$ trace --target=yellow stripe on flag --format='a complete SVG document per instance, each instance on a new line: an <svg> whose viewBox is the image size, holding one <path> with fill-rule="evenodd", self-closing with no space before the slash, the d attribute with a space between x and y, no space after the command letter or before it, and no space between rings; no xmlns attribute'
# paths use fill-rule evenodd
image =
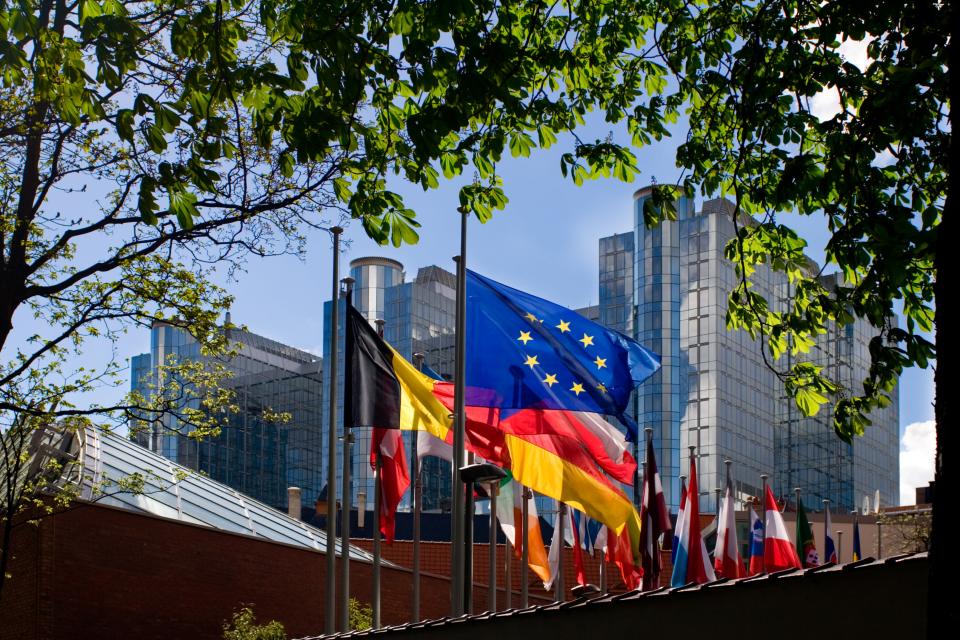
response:
<svg viewBox="0 0 960 640"><path fill-rule="evenodd" d="M445 441L452 424L450 412L433 394L434 379L422 374L391 347L393 354L393 369L401 390L400 415L400 429L405 430L416 430L425 431Z"/></svg>

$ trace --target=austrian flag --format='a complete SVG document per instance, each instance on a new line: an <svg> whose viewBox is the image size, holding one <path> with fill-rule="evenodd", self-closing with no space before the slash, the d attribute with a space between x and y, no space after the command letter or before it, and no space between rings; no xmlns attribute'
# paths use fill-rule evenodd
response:
<svg viewBox="0 0 960 640"><path fill-rule="evenodd" d="M801 569L801 564L795 548L789 539L785 525L770 487L767 485L765 497L765 523L764 560L765 570L770 573L786 569Z"/></svg>

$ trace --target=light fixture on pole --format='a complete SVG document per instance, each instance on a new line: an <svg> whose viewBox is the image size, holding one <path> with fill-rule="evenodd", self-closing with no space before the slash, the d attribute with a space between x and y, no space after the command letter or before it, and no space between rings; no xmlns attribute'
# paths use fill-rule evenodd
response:
<svg viewBox="0 0 960 640"><path fill-rule="evenodd" d="M501 468L489 463L475 463L459 467L459 475L464 485L463 490L466 497L464 519L473 519L473 504L472 497L475 483L487 483L499 481L508 476L506 472ZM462 590L463 596L462 611L469 612L472 599L472 572L467 570L470 565L465 562L464 566Z"/></svg>

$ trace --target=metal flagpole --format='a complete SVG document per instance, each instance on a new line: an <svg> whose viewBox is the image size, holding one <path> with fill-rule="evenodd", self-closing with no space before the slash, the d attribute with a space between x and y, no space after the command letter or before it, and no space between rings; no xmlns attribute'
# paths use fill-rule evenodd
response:
<svg viewBox="0 0 960 640"><path fill-rule="evenodd" d="M413 501L413 545L412 574L413 586L412 621L416 622L420 620L420 556L421 518L422 482L420 472L420 464L418 450L419 431L414 429L411 433L412 439L412 453L411 457L413 469L414 486ZM413 353L414 364L419 371L423 371L424 353Z"/></svg>
<svg viewBox="0 0 960 640"><path fill-rule="evenodd" d="M372 629L380 629L381 599L381 542L380 521L382 509L381 503L382 499L382 480L381 476L382 464L382 454L378 446L375 455L375 499L373 521L373 557L372 580Z"/></svg>
<svg viewBox="0 0 960 640"><path fill-rule="evenodd" d="M350 631L349 622L350 575L349 571L350 525L351 497L350 492L351 478L351 459L353 435L349 425L343 424L341 507L341 583L340 606L341 627L344 632ZM351 277L343 279L347 307L352 305L352 289L354 281Z"/></svg>
<svg viewBox="0 0 960 640"><path fill-rule="evenodd" d="M328 463L326 488L327 492L326 536L326 589L325 612L325 634L333 634L336 629L336 518L337 514L335 489L337 440L337 393L338 351L339 284L339 256L340 236L343 231L342 227L336 226L331 229L333 236L333 273L331 310L329 355L326 373L329 379Z"/></svg>
<svg viewBox="0 0 960 640"><path fill-rule="evenodd" d="M475 513L474 482L470 481L462 484L464 500L464 558L462 570L463 574L463 603L462 613L473 614L473 592L472 588L473 576L474 520ZM466 464L474 464L474 457L472 453L466 455Z"/></svg>
<svg viewBox="0 0 960 640"><path fill-rule="evenodd" d="M564 549L564 530L566 522L567 504L558 501L557 523L555 527L554 536L558 536L555 541L559 546L557 574L554 579L555 585L554 599L561 602L565 600L564 561L563 563Z"/></svg>
<svg viewBox="0 0 960 640"><path fill-rule="evenodd" d="M487 610L492 613L496 611L497 577L497 498L499 486L499 481L494 481L490 483L490 508L489 531L488 535L489 543L489 565L488 588L488 606Z"/></svg>
<svg viewBox="0 0 960 640"><path fill-rule="evenodd" d="M520 604L521 608L528 608L528 561L529 531L528 522L529 508L528 504L531 494L530 490L524 485L522 495L521 550L520 585L521 589L520 600Z"/></svg>
<svg viewBox="0 0 960 640"><path fill-rule="evenodd" d="M766 525L766 507L765 503L766 499L768 474L761 474L762 486L762 491L760 507L761 512L760 519L761 524L764 535L764 541L766 537L766 533L765 529ZM761 558L761 564L765 572L765 554Z"/></svg>
<svg viewBox="0 0 960 640"><path fill-rule="evenodd" d="M606 552L604 549L600 549L600 565L599 569L600 573L600 587L601 593L606 594L608 593L608 582L607 571ZM609 531L606 535L609 536Z"/></svg>
<svg viewBox="0 0 960 640"><path fill-rule="evenodd" d="M380 523L382 508L382 479L381 475L382 469L382 453L378 446L375 455L375 465L374 474L375 486L374 497L375 501L373 519L373 556L372 579L372 626L375 630L381 627L381 586L381 538ZM384 331L385 320L377 318L376 323L377 334L383 339Z"/></svg>
<svg viewBox="0 0 960 640"><path fill-rule="evenodd" d="M505 609L512 609L512 588L513 584L512 567L512 557L515 551L515 548L510 540L505 540ZM516 540L516 529L514 529L514 540Z"/></svg>
<svg viewBox="0 0 960 640"><path fill-rule="evenodd" d="M829 499L823 499L822 502L824 506L824 535L823 542L821 547L824 551L824 563L829 562L829 558L826 553L826 541L829 535L829 532L827 526L827 521L829 517L829 507L831 500ZM838 565L839 563L839 554L838 556Z"/></svg>
<svg viewBox="0 0 960 640"><path fill-rule="evenodd" d="M460 469L464 464L465 418L465 371L466 307L466 242L467 222L469 213L467 209L460 207L461 221L460 253L456 260L457 266L457 299L456 324L454 425L453 446L451 537L451 616L463 615L464 590L465 534L465 523L464 484L461 479Z"/></svg>

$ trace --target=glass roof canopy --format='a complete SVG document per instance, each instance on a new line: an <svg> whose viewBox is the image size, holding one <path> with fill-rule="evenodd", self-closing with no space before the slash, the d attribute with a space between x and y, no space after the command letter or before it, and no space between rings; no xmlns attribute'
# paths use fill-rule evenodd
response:
<svg viewBox="0 0 960 640"><path fill-rule="evenodd" d="M322 552L326 550L326 533L182 466L144 448L124 437L89 426L77 437L45 438L46 449L60 449L80 465L82 481L81 497L98 503L194 524L307 548ZM121 491L116 482L140 473L144 483L142 492ZM373 555L364 550L350 546L350 559L372 563ZM341 541L338 537L335 544L336 552L341 553ZM44 456L46 451L33 451L34 455ZM382 559L383 566L396 566ZM101 494L95 495L95 487L100 488Z"/></svg>

